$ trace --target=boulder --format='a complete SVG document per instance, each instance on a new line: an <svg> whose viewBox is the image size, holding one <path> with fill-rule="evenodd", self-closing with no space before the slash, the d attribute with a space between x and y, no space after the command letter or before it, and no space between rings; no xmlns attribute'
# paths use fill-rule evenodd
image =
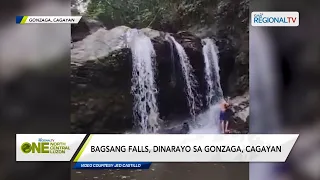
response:
<svg viewBox="0 0 320 180"><path fill-rule="evenodd" d="M82 16L82 17L78 24L72 24L71 26L72 42L75 42L83 40L85 38L96 31L101 28L105 29L105 28L101 22L85 17L87 16ZM79 15L78 13L77 15Z"/></svg>
<svg viewBox="0 0 320 180"><path fill-rule="evenodd" d="M231 99L230 100L231 107L232 113L230 120L230 125L231 133L248 133L249 131L249 94L248 92L240 96L237 96Z"/></svg>

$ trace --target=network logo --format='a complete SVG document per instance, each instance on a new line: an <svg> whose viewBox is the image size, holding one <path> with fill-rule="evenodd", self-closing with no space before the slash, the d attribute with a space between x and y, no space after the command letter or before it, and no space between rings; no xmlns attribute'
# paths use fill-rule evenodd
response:
<svg viewBox="0 0 320 180"><path fill-rule="evenodd" d="M70 148L67 144L66 142L57 142L53 139L42 138L38 138L37 141L31 142L23 142L20 147L21 151L26 154L33 153L52 154L63 154L70 150Z"/></svg>
<svg viewBox="0 0 320 180"><path fill-rule="evenodd" d="M254 26L258 26L273 27L277 26L280 27L284 27L288 26L295 27L299 26L299 12L285 12L279 11L277 12L252 12L251 15L251 25Z"/></svg>

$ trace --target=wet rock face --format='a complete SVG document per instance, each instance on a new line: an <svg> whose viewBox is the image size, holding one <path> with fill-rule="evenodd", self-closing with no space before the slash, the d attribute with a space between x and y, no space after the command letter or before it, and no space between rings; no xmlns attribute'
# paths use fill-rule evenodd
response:
<svg viewBox="0 0 320 180"><path fill-rule="evenodd" d="M72 101L72 127L74 132L90 132L119 133L125 130L130 130L134 125L132 115L132 108L133 98L131 94L131 74L132 70L131 57L131 52L127 47L124 35L129 28L124 26L120 26L110 30L99 29L82 40L74 43L71 51L72 57L71 67ZM180 66L179 58L177 52L173 51L174 60L171 59L171 53L170 44L165 39L165 33L146 28L141 30L150 37L154 46L157 56L156 55L157 68L156 79L159 93L158 96L158 103L161 119L167 119L171 116L186 116L189 112L187 100L184 91L185 86ZM180 32L176 34L170 34L184 47L194 69L194 73L198 82L198 86L197 91L200 95L199 100L203 104L198 104L200 110L204 110L206 83L204 77L204 63L202 51L201 39L186 32ZM225 71L221 66L221 72Z"/></svg>
<svg viewBox="0 0 320 180"><path fill-rule="evenodd" d="M72 41L73 42L79 41L83 39L87 36L90 35L90 30L87 24L85 23L84 23L81 19L79 23L75 25L71 25Z"/></svg>
<svg viewBox="0 0 320 180"><path fill-rule="evenodd" d="M249 59L248 52L239 52L240 50L232 46L232 40L222 37L216 39L217 44L219 51L219 65L221 70L220 74L221 78L221 85L225 95L233 97L246 93L249 89ZM247 46L247 44L243 43Z"/></svg>
<svg viewBox="0 0 320 180"><path fill-rule="evenodd" d="M230 100L232 107L230 108L232 113L231 112L230 123L230 128L233 134L234 133L248 133L249 131L249 95L247 94L243 94L245 95L235 97Z"/></svg>
<svg viewBox="0 0 320 180"><path fill-rule="evenodd" d="M71 102L72 100L72 114L71 118L72 128L74 132L94 132L115 133L123 131L123 130L132 128L132 98L130 94L131 82L131 60L127 58L131 56L129 49L125 49L120 52L116 51L107 58L102 60L94 61L88 61L80 65L72 65L71 81L72 95Z"/></svg>

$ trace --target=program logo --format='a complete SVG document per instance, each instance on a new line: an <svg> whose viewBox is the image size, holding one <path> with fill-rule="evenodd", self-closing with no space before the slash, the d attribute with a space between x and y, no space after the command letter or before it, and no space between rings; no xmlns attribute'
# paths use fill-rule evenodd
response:
<svg viewBox="0 0 320 180"><path fill-rule="evenodd" d="M251 17L251 25L254 26L261 26L272 27L277 26L279 27L292 26L294 27L299 26L299 12L284 12L278 11L280 12L252 12Z"/></svg>
<svg viewBox="0 0 320 180"><path fill-rule="evenodd" d="M70 149L66 142L56 142L55 139L51 139L37 138L39 139L35 142L25 142L21 144L20 148L22 152L27 154L31 153L35 153L54 154L65 154L67 150L68 152Z"/></svg>

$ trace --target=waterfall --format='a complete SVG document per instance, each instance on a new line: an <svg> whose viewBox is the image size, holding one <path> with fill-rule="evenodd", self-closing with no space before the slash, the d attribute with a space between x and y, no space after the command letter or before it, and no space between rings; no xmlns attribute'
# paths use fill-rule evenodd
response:
<svg viewBox="0 0 320 180"><path fill-rule="evenodd" d="M190 63L189 60L189 59L184 49L175 39L175 38L169 35L167 35L167 39L172 42L179 56L180 62L181 67L183 75L185 82L185 89L187 96L188 103L190 115L191 115L194 121L195 121L196 111L198 108L196 102L197 98L197 94L195 90L196 87L198 83L197 82L193 74L193 68Z"/></svg>
<svg viewBox="0 0 320 180"><path fill-rule="evenodd" d="M202 40L203 46L203 53L205 65L205 77L207 84L207 90L206 94L207 104L209 106L218 102L223 98L223 92L221 88L219 70L220 72L218 54L218 49L216 45L214 43L212 39L207 38Z"/></svg>
<svg viewBox="0 0 320 180"><path fill-rule="evenodd" d="M191 128L191 130L190 134L219 134L220 132L220 122L219 124L220 105L218 104L214 104L209 107L209 109L202 113L197 116L197 120L198 126L195 126Z"/></svg>
<svg viewBox="0 0 320 180"><path fill-rule="evenodd" d="M127 39L128 45L131 50L132 54L132 86L131 91L134 97L133 113L135 122L137 122L140 127L142 133L154 133L158 131L159 125L159 115L156 96L157 96L157 89L155 81L155 69L156 64L155 59L156 54L151 41L145 34L135 29L133 29L128 31L127 35Z"/></svg>
<svg viewBox="0 0 320 180"><path fill-rule="evenodd" d="M223 99L223 92L221 88L220 81L219 71L220 71L218 60L218 48L214 43L212 39L207 38L202 40L203 48L202 48L205 66L204 72L205 74L205 78L207 85L207 89L206 96L208 108L205 112L197 116L198 123L200 126L192 129L191 133L194 134L220 133L220 118L219 120L220 108L221 108L219 104L220 100Z"/></svg>
<svg viewBox="0 0 320 180"><path fill-rule="evenodd" d="M174 45L172 41L168 41L170 46L170 54L172 66L172 70L171 81L171 85L174 87L176 84L176 74L175 69L176 71L175 66L175 58L174 49Z"/></svg>

